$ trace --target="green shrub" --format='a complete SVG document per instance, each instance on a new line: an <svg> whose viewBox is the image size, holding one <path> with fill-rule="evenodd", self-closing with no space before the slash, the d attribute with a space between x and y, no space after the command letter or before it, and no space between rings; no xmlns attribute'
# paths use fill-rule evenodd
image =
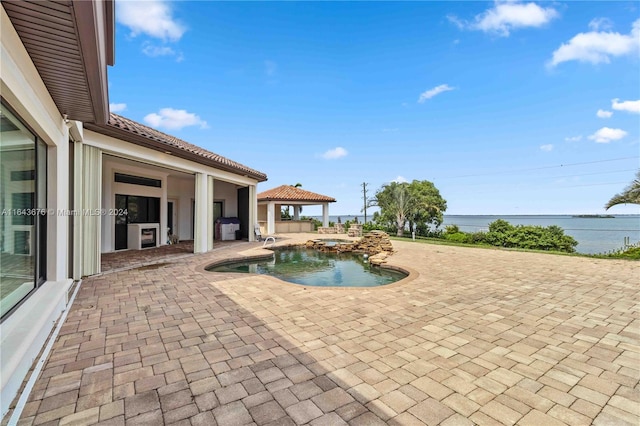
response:
<svg viewBox="0 0 640 426"><path fill-rule="evenodd" d="M485 232L474 232L476 233L472 233L468 234L469 238L469 242L472 244L488 244L487 239L487 233Z"/></svg>
<svg viewBox="0 0 640 426"><path fill-rule="evenodd" d="M305 216L301 216L300 220L308 220L314 223L314 231L317 231L318 228L322 226L322 221L318 220L317 219Z"/></svg>
<svg viewBox="0 0 640 426"><path fill-rule="evenodd" d="M458 226L454 224L450 225L448 225L445 227L445 231L444 233L445 235L450 234L456 234L461 232Z"/></svg>
<svg viewBox="0 0 640 426"><path fill-rule="evenodd" d="M458 243L468 243L469 241L469 234L468 234L461 232L451 233L445 232L444 236L446 240Z"/></svg>
<svg viewBox="0 0 640 426"><path fill-rule="evenodd" d="M640 260L640 246L634 246L632 247L624 248L607 253L595 255L595 257L612 258L617 259Z"/></svg>
<svg viewBox="0 0 640 426"><path fill-rule="evenodd" d="M520 248L536 250L571 252L575 252L575 246L578 244L576 240L569 236L565 235L563 229L554 225L547 227L527 225L519 225L513 226L508 222L500 219L493 222L489 225L489 231L485 237L487 243L496 246L514 248Z"/></svg>

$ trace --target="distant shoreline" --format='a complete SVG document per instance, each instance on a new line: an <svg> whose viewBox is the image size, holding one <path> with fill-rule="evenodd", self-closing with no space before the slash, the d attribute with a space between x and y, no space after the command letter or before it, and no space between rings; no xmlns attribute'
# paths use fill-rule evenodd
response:
<svg viewBox="0 0 640 426"><path fill-rule="evenodd" d="M623 217L640 218L640 213L636 214L572 214L569 213L565 214L444 214L444 217L507 217L515 218L518 217L561 217L566 218L570 217L579 218L619 218ZM362 214L353 215L355 214L342 215L340 214L330 214L331 218L336 217L347 218L346 221L350 218L358 217L358 221L365 216ZM322 220L322 215L313 215L308 217L310 217ZM374 216L367 214L368 222Z"/></svg>

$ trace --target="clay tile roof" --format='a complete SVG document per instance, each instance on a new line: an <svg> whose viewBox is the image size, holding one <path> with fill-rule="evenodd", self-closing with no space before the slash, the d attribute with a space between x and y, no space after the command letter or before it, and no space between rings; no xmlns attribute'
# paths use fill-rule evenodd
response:
<svg viewBox="0 0 640 426"><path fill-rule="evenodd" d="M334 198L308 191L289 185L283 185L257 194L258 201L293 201L316 202L337 202Z"/></svg>
<svg viewBox="0 0 640 426"><path fill-rule="evenodd" d="M109 121L104 125L85 123L85 127L98 133L114 137L159 151L165 151L182 158L197 162L201 164L252 177L260 182L267 180L267 176L263 173L175 137L111 112Z"/></svg>

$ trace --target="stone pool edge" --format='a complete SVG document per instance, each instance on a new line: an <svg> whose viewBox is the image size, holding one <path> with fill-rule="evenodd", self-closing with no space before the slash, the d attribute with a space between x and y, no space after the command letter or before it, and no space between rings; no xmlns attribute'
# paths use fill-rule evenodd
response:
<svg viewBox="0 0 640 426"><path fill-rule="evenodd" d="M365 290L381 290L407 284L420 276L420 273L413 269L402 265L388 263L390 257L386 257L388 261L378 267L396 271L407 274L405 278L392 283L370 287L351 287L329 286L310 286L288 282L266 274L260 274L237 272L213 272L206 269L213 266L220 266L231 263L242 262L248 262L256 260L265 260L273 257L273 252L270 245L270 248L262 247L255 247L246 251L267 251L270 253L243 255L239 253L235 256L221 260L211 261L201 264L195 268L197 272L219 274L236 274L244 276L254 276L267 277L277 283L293 286L299 289L313 289L313 291L331 290L352 291L356 290L360 291ZM276 245L277 248L296 247L304 244L295 244L288 244Z"/></svg>

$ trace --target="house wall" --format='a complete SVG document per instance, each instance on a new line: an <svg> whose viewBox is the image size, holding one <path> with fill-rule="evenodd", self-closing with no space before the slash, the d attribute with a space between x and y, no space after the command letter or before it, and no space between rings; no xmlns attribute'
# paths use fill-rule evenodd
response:
<svg viewBox="0 0 640 426"><path fill-rule="evenodd" d="M46 215L46 281L40 286L6 318L0 324L0 415L4 416L28 372L51 332L56 321L67 307L73 272L71 267L80 268L71 253L81 256L82 246L78 241L86 243L88 239L81 234L82 217L74 217L72 242L69 215L63 212L73 210L70 200L70 179L75 175L74 202L79 203L82 174L76 166L84 161L81 155L74 155L74 166L70 164L70 137L76 142L77 154L83 153L82 145L98 148L96 159L103 153L113 153L155 165L192 174L200 174L211 180L215 179L219 193L216 198L226 198L225 215L237 215L236 185L251 186L254 195L257 181L248 177L220 170L89 131L83 131L82 125L74 122L66 123L56 106L4 9L0 4L0 93L2 100L31 131L47 145L47 208L54 213ZM192 183L179 183L179 187L185 189L185 194L180 189L180 226L190 231L192 214L190 194L196 194ZM112 193L140 192L131 187L114 185L112 174L103 183L102 209L113 208ZM102 217L99 229L104 238L92 245L108 251L113 247L112 218L108 214ZM161 196L163 205L166 205L168 190L163 188ZM166 235L166 209L161 221ZM92 169L86 166L82 171L91 174ZM82 269L77 269L78 276L82 275ZM146 187L143 195L149 195Z"/></svg>
<svg viewBox="0 0 640 426"><path fill-rule="evenodd" d="M177 199L179 212L179 239L194 239L193 228L195 191L195 174L200 173L214 178L213 191L213 201L224 201L224 215L228 217L237 216L237 187L242 186L257 186L257 180L248 177L217 169L174 156L84 129L83 143L100 149L106 154L111 154L141 162L139 166L128 168L129 174L140 175L145 169L143 162L167 169L169 175L172 170L194 175L194 180L183 179L175 179L170 176L163 183L164 192L161 205L166 206L167 199ZM105 216L103 220L102 230L103 236L101 250L105 252L114 251L115 221L113 217ZM108 210L114 201L116 192L111 187L113 179L113 171L103 170L104 181L103 194L113 194L113 201L103 195L103 208ZM166 235L166 209L162 209L161 235ZM162 238L160 244L165 244L166 240ZM106 180L107 173L112 177ZM188 182L178 182L184 180Z"/></svg>
<svg viewBox="0 0 640 426"><path fill-rule="evenodd" d="M268 207L266 204L258 204L257 209L257 216L258 221L262 221L266 222L267 221L268 209L267 211Z"/></svg>
<svg viewBox="0 0 640 426"><path fill-rule="evenodd" d="M223 217L238 217L237 202L237 186L227 182L216 180L214 183L214 201L223 201Z"/></svg>
<svg viewBox="0 0 640 426"><path fill-rule="evenodd" d="M193 205L195 193L195 179L186 179L169 176L168 181L168 199L173 200L177 203L178 217L177 216L178 224L177 229L172 232L178 236L180 240L189 240L193 238Z"/></svg>
<svg viewBox="0 0 640 426"><path fill-rule="evenodd" d="M0 414L5 414L28 371L51 331L56 320L67 305L67 295L72 283L68 272L69 238L68 232L69 216L56 214L58 210L69 208L69 183L68 170L69 130L47 90L17 34L3 7L0 7L0 91L3 100L16 114L47 146L47 207L55 212L47 215L46 259L46 281L11 314L0 325Z"/></svg>
<svg viewBox="0 0 640 426"><path fill-rule="evenodd" d="M101 231L102 235L102 244L101 249L103 253L115 251L115 216L109 213L116 208L115 200L116 194L125 195L133 195L160 198L161 213L160 220L160 235L158 235L161 245L166 244L167 228L166 206L167 202L168 173L163 173L152 169L146 168L142 163L135 166L121 163L116 160L103 160L102 191L102 208L107 212L102 217ZM146 186L123 183L114 181L114 177L115 173L119 173L161 180L161 188L150 187Z"/></svg>
<svg viewBox="0 0 640 426"><path fill-rule="evenodd" d="M177 218L178 222L177 234L180 240L188 240L193 238L193 205L195 194L195 178L178 178L170 175L170 170L164 173L154 169L145 167L141 162L134 166L121 163L116 159L103 161L103 185L102 208L108 212L115 207L115 194L145 196L161 198L161 208L160 236L167 235L167 212L166 207L168 199L174 201L178 210ZM231 183L217 180L214 183L214 201L223 201L223 216L228 217L234 217L238 215L237 206L237 186ZM102 242L101 249L103 253L115 251L115 216L107 214L102 217ZM114 182L114 173L120 173L162 180L162 188L157 188ZM160 238L160 245L166 244L166 238Z"/></svg>

